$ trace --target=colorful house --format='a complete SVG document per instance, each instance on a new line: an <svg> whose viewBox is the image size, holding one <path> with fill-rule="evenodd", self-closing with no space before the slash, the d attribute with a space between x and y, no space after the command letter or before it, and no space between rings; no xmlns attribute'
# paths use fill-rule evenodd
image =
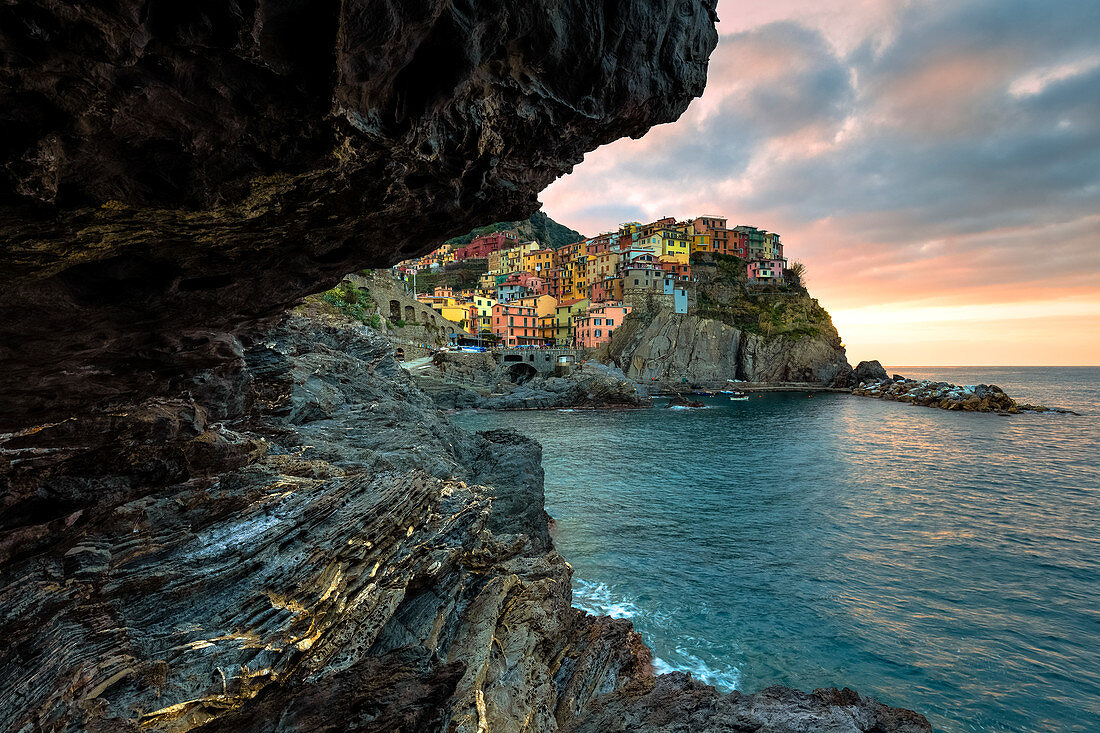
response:
<svg viewBox="0 0 1100 733"><path fill-rule="evenodd" d="M755 282L782 282L784 279L784 272L786 268L787 261L784 259L776 259L774 260L756 260L750 261L747 265L747 276L750 281Z"/></svg>
<svg viewBox="0 0 1100 733"><path fill-rule="evenodd" d="M569 300L560 301L555 308L553 331L553 343L560 345L571 345L573 341L573 316L586 310L590 301L586 298L577 298Z"/></svg>
<svg viewBox="0 0 1100 733"><path fill-rule="evenodd" d="M623 294L623 277L610 277L593 283L589 286L588 295L590 302L595 303L622 300Z"/></svg>
<svg viewBox="0 0 1100 733"><path fill-rule="evenodd" d="M545 271L548 271L554 267L554 251L549 249L536 249L523 254L522 259L522 270L540 275Z"/></svg>
<svg viewBox="0 0 1100 733"><path fill-rule="evenodd" d="M511 303L498 303L493 307L492 322L492 333L498 337L500 343L507 346L536 345L540 343L538 320L534 308Z"/></svg>
<svg viewBox="0 0 1100 733"><path fill-rule="evenodd" d="M631 310L630 306L626 306L621 303L607 303L602 305L589 307L585 313L577 314L574 318L574 329L576 346L582 348L596 348L605 343L609 342L615 330Z"/></svg>
<svg viewBox="0 0 1100 733"><path fill-rule="evenodd" d="M521 298L514 301L517 305L522 305L534 308L537 317L552 316L558 303L557 299L550 295L540 294Z"/></svg>

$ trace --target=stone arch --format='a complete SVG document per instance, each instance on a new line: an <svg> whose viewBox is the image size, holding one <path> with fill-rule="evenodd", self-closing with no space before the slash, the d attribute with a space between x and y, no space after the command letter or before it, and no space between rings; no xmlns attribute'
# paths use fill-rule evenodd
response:
<svg viewBox="0 0 1100 733"><path fill-rule="evenodd" d="M401 307L399 301L395 299L389 301L390 320L395 321L401 319Z"/></svg>
<svg viewBox="0 0 1100 733"><path fill-rule="evenodd" d="M407 305L404 310L405 314L404 320L408 323L415 323L415 309L412 305Z"/></svg>
<svg viewBox="0 0 1100 733"><path fill-rule="evenodd" d="M509 380L516 384L522 385L537 375L537 370L531 365L524 362L512 364L508 371Z"/></svg>

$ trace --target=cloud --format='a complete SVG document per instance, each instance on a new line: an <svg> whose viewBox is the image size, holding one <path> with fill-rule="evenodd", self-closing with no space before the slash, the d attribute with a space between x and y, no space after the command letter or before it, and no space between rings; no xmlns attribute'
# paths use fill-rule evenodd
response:
<svg viewBox="0 0 1100 733"><path fill-rule="evenodd" d="M618 222L598 219L601 205L629 207L637 218L712 212L782 232L790 256L808 262L815 294L851 307L915 299L988 303L997 290L1026 293L1031 302L1047 302L1035 292L1065 288L1100 303L1100 219L1100 3L999 0L820 2L784 0L766 5L719 3L723 34L711 61L708 88L679 122L657 128L640 141L621 141L593 153L571 176L554 184L543 197L552 216L587 231L607 230Z"/></svg>

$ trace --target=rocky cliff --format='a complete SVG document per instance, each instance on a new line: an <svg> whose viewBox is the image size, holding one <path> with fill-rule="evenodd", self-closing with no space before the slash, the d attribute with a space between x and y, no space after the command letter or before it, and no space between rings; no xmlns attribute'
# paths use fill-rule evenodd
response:
<svg viewBox="0 0 1100 733"><path fill-rule="evenodd" d="M173 3L121 0L105 6L46 0L6 6L0 15L3 109L0 119L0 365L8 384L0 409L0 429L17 429L69 416L92 405L177 392L194 374L235 359L234 334L249 322L278 315L306 294L330 287L348 272L428 251L444 239L488 222L526 217L537 208L537 193L600 145L675 119L704 88L707 59L717 40L713 0L578 0L393 2L389 0L279 0Z"/></svg>
<svg viewBox="0 0 1100 733"><path fill-rule="evenodd" d="M827 311L803 287L800 274L790 273L786 286L748 284L744 264L738 257L696 253L691 262L698 302L691 315L677 314L651 300L639 300L601 357L618 365L629 377L644 383L723 383L728 379L766 383L797 382L825 386L848 386L851 371L841 339Z"/></svg>
<svg viewBox="0 0 1100 733"><path fill-rule="evenodd" d="M363 266L389 264L481 223L531 214L539 190L600 144L675 118L703 88L707 58L716 41L713 2L551 0L404 3L385 0L72 3L46 0L5 6L0 15L3 108L0 115L0 364L6 378L0 425L0 729L33 731L244 730L505 731L569 729L596 699L649 677L649 654L627 623L589 617L569 607L569 567L549 545L537 445L512 433L469 435L448 424L402 374L387 346L358 323L303 312L282 317L286 307ZM847 701L824 714L852 717Z"/></svg>
<svg viewBox="0 0 1100 733"><path fill-rule="evenodd" d="M643 383L723 383L728 379L765 383L797 382L825 386L846 386L852 369L846 360L844 350L832 339L808 336L771 335L748 333L719 321L698 316L676 314L667 308L629 318L614 334L605 357L621 368L628 377Z"/></svg>

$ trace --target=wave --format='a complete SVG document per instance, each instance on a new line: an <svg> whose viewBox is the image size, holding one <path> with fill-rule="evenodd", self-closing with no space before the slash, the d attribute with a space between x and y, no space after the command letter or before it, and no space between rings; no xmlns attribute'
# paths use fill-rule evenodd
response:
<svg viewBox="0 0 1100 733"><path fill-rule="evenodd" d="M671 650L658 648L646 627L651 626L665 630L673 629L676 618L653 610L639 608L635 602L618 594L605 583L594 583L573 577L573 606L593 615L604 615L619 619L631 619L635 624L635 628L655 653L653 664L657 675L676 671L689 673L695 679L727 692L738 688L741 678L741 670L733 665L719 665L701 658L697 652L711 645L689 636L676 639Z"/></svg>
<svg viewBox="0 0 1100 733"><path fill-rule="evenodd" d="M676 671L690 673L693 678L710 685L726 693L739 688L741 677L741 671L735 666L716 668L712 667L704 660L681 647L675 649L676 655L671 663L655 655L653 661L654 669L657 674L663 674Z"/></svg>
<svg viewBox="0 0 1100 733"><path fill-rule="evenodd" d="M640 612L633 602L623 599L615 599L610 588L605 583L591 583L574 577L573 586L573 606L594 615L604 615L619 619L629 619L634 617Z"/></svg>

